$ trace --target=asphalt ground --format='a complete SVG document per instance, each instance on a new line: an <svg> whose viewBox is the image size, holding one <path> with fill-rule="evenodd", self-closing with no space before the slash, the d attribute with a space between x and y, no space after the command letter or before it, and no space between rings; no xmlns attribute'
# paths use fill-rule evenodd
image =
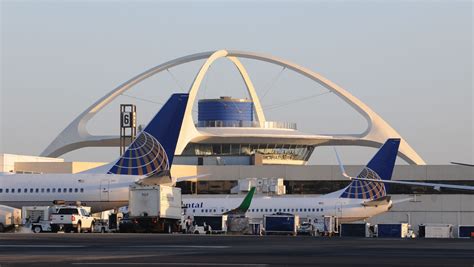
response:
<svg viewBox="0 0 474 267"><path fill-rule="evenodd" d="M0 267L9 266L158 266L293 266L297 265L320 266L474 266L474 239L383 239L361 238L326 238L303 236L229 236L215 235L211 236L174 234L170 235L158 234L86 234L30 234L12 233L10 234L0 234Z"/></svg>

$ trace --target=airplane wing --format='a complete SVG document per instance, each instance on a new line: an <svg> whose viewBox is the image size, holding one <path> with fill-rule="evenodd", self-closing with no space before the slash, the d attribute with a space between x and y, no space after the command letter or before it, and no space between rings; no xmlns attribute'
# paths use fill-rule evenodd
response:
<svg viewBox="0 0 474 267"><path fill-rule="evenodd" d="M440 191L442 187L443 188L453 189L474 191L474 186L457 185L449 184L436 183L418 182L405 181L383 180L378 180L366 178L352 177L350 177L346 176L352 180L355 180L366 181L383 183L394 184L401 184L410 185L421 186L432 187L436 190Z"/></svg>

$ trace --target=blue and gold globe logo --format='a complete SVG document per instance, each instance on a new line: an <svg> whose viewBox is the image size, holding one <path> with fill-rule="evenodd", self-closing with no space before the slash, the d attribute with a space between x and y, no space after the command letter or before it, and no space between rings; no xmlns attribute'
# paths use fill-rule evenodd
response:
<svg viewBox="0 0 474 267"><path fill-rule="evenodd" d="M150 176L164 170L169 170L169 161L165 150L158 140L144 130L135 140L121 157L110 170L109 173L113 174L132 175L141 175Z"/></svg>
<svg viewBox="0 0 474 267"><path fill-rule="evenodd" d="M386 195L386 191L385 186L383 183L367 181L354 180L350 184L346 189L340 196L344 198L363 199L377 199ZM376 180L381 180L378 174L366 166L357 177L362 178L366 178Z"/></svg>

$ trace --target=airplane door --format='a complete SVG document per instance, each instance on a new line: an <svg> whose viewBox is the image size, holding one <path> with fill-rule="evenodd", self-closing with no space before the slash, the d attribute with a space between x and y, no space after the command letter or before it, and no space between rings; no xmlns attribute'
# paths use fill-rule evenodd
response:
<svg viewBox="0 0 474 267"><path fill-rule="evenodd" d="M110 181L107 179L102 179L100 183L100 200L103 201L109 201L109 187Z"/></svg>
<svg viewBox="0 0 474 267"><path fill-rule="evenodd" d="M342 217L343 209L342 203L336 203L335 210L335 216L339 218L341 218Z"/></svg>

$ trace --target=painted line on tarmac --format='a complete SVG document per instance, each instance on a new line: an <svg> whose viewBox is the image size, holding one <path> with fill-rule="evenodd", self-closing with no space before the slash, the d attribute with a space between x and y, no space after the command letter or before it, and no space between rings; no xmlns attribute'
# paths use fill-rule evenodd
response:
<svg viewBox="0 0 474 267"><path fill-rule="evenodd" d="M92 263L72 263L72 265L132 265L136 266L141 265L164 265L168 266L172 265L177 266L240 266L259 267L268 266L268 264L251 264L241 263L243 264L235 263L207 263L185 262L182 263L178 262L164 262L156 263L158 262L153 263L135 262L113 262L105 263L107 262L102 263L94 262Z"/></svg>
<svg viewBox="0 0 474 267"><path fill-rule="evenodd" d="M202 245L146 245L124 246L113 246L113 245L109 247L120 248L184 248L207 249L220 249L231 248L231 246L220 246L212 245L208 246ZM92 247L89 245L51 245L43 244L31 245L27 244L23 245L6 245L0 244L1 249L2 248L57 248L75 248Z"/></svg>
<svg viewBox="0 0 474 267"><path fill-rule="evenodd" d="M1 248L40 248L76 248L85 247L87 246L79 245L31 245L25 244L27 245L0 245Z"/></svg>
<svg viewBox="0 0 474 267"><path fill-rule="evenodd" d="M212 245L208 246L202 245L137 245L135 246L121 246L119 247L134 248L203 248L216 249L220 249L231 248L231 246L220 246Z"/></svg>

